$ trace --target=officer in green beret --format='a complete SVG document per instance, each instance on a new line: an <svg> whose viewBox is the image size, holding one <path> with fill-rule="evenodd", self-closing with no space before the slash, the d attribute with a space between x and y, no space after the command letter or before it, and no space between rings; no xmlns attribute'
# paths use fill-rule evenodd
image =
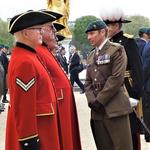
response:
<svg viewBox="0 0 150 150"><path fill-rule="evenodd" d="M88 39L90 43L94 48L90 53L87 60L87 71L85 83L85 92L87 99L89 108L91 109L91 127L95 142L98 150L114 150L119 148L121 150L133 150L132 144L130 127L129 118L129 114L132 110L127 96L125 95L124 82L124 76L126 68L127 62L127 57L124 48L119 44L110 42L107 38L108 29L105 23L101 20L97 20L90 23L87 27L86 31L87 35L87 39Z"/></svg>

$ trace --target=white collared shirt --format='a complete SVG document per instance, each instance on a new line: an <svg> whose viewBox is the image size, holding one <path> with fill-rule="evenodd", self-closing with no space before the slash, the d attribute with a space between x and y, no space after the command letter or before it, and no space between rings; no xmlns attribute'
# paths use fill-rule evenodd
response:
<svg viewBox="0 0 150 150"><path fill-rule="evenodd" d="M101 50L105 44L108 40L109 39L105 39L102 44L97 48L100 50Z"/></svg>

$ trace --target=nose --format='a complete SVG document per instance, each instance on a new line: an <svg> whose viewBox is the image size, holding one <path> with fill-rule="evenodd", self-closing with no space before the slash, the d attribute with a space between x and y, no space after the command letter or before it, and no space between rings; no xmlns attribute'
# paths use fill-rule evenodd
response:
<svg viewBox="0 0 150 150"><path fill-rule="evenodd" d="M87 37L88 40L92 39L91 38L90 34L88 34Z"/></svg>

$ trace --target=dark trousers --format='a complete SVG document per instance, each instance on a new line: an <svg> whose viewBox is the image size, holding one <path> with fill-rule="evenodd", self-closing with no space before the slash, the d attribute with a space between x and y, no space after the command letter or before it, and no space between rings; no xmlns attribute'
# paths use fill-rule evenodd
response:
<svg viewBox="0 0 150 150"><path fill-rule="evenodd" d="M150 92L148 92L144 91L143 100L142 98L143 112L143 116L144 122L150 131ZM148 142L150 142L150 137L149 133L145 130L145 140Z"/></svg>
<svg viewBox="0 0 150 150"><path fill-rule="evenodd" d="M95 120L91 119L91 127L94 139L96 144L97 150L114 150L113 148L113 144L111 139L109 135L107 129L106 131L105 125L98 120Z"/></svg>
<svg viewBox="0 0 150 150"><path fill-rule="evenodd" d="M71 72L70 75L70 80L73 87L75 81L77 84L81 89L82 90L84 91L84 86L82 82L81 82L79 78L79 74L75 72Z"/></svg>
<svg viewBox="0 0 150 150"><path fill-rule="evenodd" d="M140 150L141 149L140 136L140 122L136 116L136 115L133 111L132 114L131 112L129 116L131 129L132 140L133 146L133 150Z"/></svg>
<svg viewBox="0 0 150 150"><path fill-rule="evenodd" d="M4 78L4 87L3 96L3 100L1 101L7 100L7 97L6 96L8 91L7 82L7 75L5 73Z"/></svg>
<svg viewBox="0 0 150 150"><path fill-rule="evenodd" d="M130 125L129 120L129 116L127 115L118 117L110 118L104 118L101 120L95 120L91 119L91 125L92 131L94 138L96 144L97 150L133 150L131 135Z"/></svg>

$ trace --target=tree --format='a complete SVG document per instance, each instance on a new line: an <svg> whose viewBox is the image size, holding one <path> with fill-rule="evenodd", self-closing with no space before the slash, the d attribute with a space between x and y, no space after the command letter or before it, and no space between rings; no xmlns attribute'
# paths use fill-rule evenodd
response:
<svg viewBox="0 0 150 150"><path fill-rule="evenodd" d="M13 36L9 33L8 32L8 23L0 19L0 44L3 44L9 46L11 50L14 40Z"/></svg>
<svg viewBox="0 0 150 150"><path fill-rule="evenodd" d="M92 48L88 41L87 40L87 36L85 32L86 29L89 23L98 19L99 18L97 18L94 16L83 16L81 17L77 19L76 18L75 25L73 30L73 34L72 43L74 43L79 50L80 50L83 55L89 52Z"/></svg>
<svg viewBox="0 0 150 150"><path fill-rule="evenodd" d="M132 22L127 24L123 26L123 28L126 33L134 35L135 38L138 37L138 31L140 27L149 27L150 26L150 22L149 18L147 18L143 16L130 16L126 19L133 21Z"/></svg>

